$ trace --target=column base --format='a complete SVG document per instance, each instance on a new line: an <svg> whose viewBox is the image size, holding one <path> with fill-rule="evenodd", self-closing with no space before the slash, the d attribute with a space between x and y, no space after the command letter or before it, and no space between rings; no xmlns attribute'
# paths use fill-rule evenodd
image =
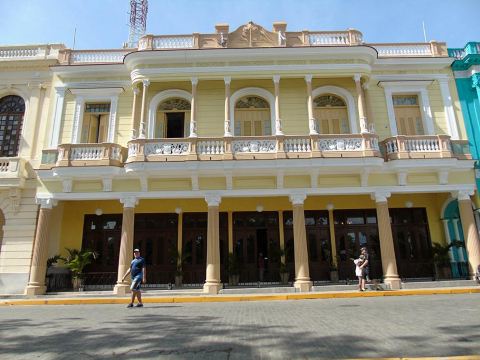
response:
<svg viewBox="0 0 480 360"><path fill-rule="evenodd" d="M36 285L27 285L26 289L25 290L25 295L27 296L31 296L42 295L46 294L46 286Z"/></svg>
<svg viewBox="0 0 480 360"><path fill-rule="evenodd" d="M301 292L310 292L313 285L313 282L311 281L302 280L298 280L294 282L294 287L300 291Z"/></svg>
<svg viewBox="0 0 480 360"><path fill-rule="evenodd" d="M401 279L398 277L387 277L383 279L385 284L390 286L390 289L395 290L401 289Z"/></svg>
<svg viewBox="0 0 480 360"><path fill-rule="evenodd" d="M122 283L118 283L114 286L113 293L114 295L121 296L125 296L130 293L131 293L130 286L127 284Z"/></svg>
<svg viewBox="0 0 480 360"><path fill-rule="evenodd" d="M220 289L221 289L221 284L219 283L205 283L203 287L203 292L212 295L216 295L218 294Z"/></svg>

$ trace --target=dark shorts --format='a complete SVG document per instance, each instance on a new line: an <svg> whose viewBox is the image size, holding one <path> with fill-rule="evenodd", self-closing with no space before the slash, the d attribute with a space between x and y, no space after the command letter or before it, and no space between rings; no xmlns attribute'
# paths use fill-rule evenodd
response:
<svg viewBox="0 0 480 360"><path fill-rule="evenodd" d="M141 287L143 275L141 274L133 278L132 277L132 281L130 289L133 291L139 291Z"/></svg>

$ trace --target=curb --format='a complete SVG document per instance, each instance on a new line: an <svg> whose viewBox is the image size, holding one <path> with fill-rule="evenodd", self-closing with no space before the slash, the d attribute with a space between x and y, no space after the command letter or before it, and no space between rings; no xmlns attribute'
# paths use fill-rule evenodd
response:
<svg viewBox="0 0 480 360"><path fill-rule="evenodd" d="M143 296L143 303L194 303L260 301L295 300L318 299L353 298L395 296L431 295L454 294L467 294L480 293L480 288L453 288L449 289L420 289L387 291L357 292L336 292L314 293L283 294L233 295L213 295L191 296ZM0 300L0 306L25 305L74 305L97 304L126 304L130 302L130 299L126 297L121 298L117 297L105 297L101 298L70 298L48 299L41 298L23 299Z"/></svg>

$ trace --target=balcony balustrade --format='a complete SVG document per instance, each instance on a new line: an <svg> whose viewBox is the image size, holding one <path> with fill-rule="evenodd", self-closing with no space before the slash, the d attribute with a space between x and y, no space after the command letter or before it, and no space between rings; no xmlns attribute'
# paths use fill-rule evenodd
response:
<svg viewBox="0 0 480 360"><path fill-rule="evenodd" d="M407 159L436 158L450 158L455 157L461 159L471 159L471 156L468 152L468 142L461 140L452 141L448 135L414 136L407 136L399 135L399 136L388 138L381 143L384 148L386 160Z"/></svg>
<svg viewBox="0 0 480 360"><path fill-rule="evenodd" d="M376 134L364 133L366 134L335 134L300 136L268 136L234 137L158 139L136 139L129 141L126 149L119 145L107 143L97 144L64 144L55 149L43 150L41 169L50 169L54 167L79 166L121 166L125 163L144 162L167 162L221 160L248 160L314 158L346 158L383 157L386 161L405 159L443 158L471 159L467 140L451 140L448 135L425 136L397 136L388 138L380 143Z"/></svg>
<svg viewBox="0 0 480 360"><path fill-rule="evenodd" d="M457 60L461 60L465 57L469 55L476 55L480 54L480 42L470 42L463 48L452 48L448 49L448 54L449 56L454 58Z"/></svg>
<svg viewBox="0 0 480 360"><path fill-rule="evenodd" d="M57 149L51 149L43 150L41 169L49 169L53 167L65 167L88 166L123 166L126 155L126 149L117 144L107 143L101 143L99 144L60 144Z"/></svg>
<svg viewBox="0 0 480 360"><path fill-rule="evenodd" d="M0 47L0 61L32 60L38 60L57 59L59 54L59 50L64 48L64 45L58 44L46 44L44 45L25 45L3 46Z"/></svg>
<svg viewBox="0 0 480 360"><path fill-rule="evenodd" d="M2 157L0 160L0 185L4 180L13 179L17 179L23 177L25 174L26 169L25 168L25 162L22 158L18 157Z"/></svg>

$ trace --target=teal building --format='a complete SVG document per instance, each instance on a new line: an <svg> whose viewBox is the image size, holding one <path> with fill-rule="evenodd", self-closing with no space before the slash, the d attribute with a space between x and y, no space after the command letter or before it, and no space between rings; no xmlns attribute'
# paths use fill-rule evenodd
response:
<svg viewBox="0 0 480 360"><path fill-rule="evenodd" d="M454 59L452 66L466 129L469 142L470 151L475 162L475 173L477 189L477 197L480 187L480 42L468 42L464 48L448 48L448 55ZM443 213L443 219L447 234L447 238L464 241L461 226L458 226L459 221L457 200L448 204ZM451 248L452 274L455 277L463 277L465 269L463 263L466 258L466 253L464 248ZM475 209L474 213L477 223L477 228L480 223L479 212L480 209Z"/></svg>

